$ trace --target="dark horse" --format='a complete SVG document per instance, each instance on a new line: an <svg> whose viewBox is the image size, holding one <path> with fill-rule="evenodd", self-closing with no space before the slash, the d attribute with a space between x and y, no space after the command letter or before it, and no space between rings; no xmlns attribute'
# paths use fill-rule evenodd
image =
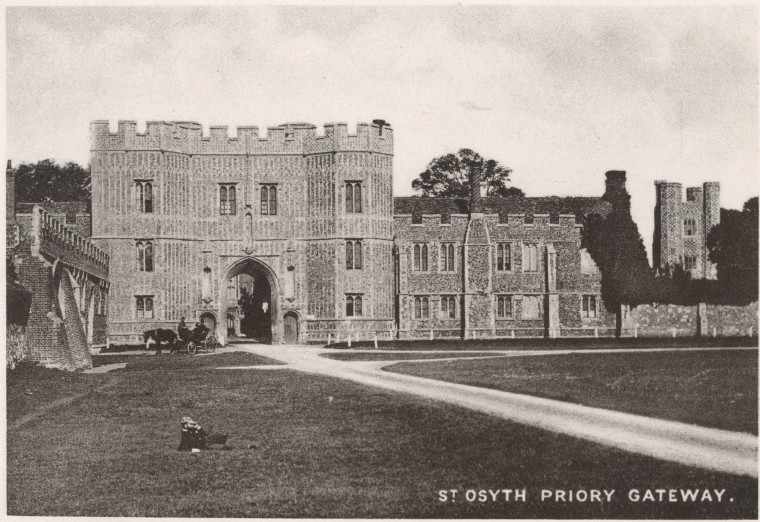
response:
<svg viewBox="0 0 760 522"><path fill-rule="evenodd" d="M167 343L171 351L173 349L178 335L174 331L167 329L155 329L153 330L144 331L144 341L146 344L146 349L148 349L148 341L152 339L157 345L157 352L160 352L162 343Z"/></svg>

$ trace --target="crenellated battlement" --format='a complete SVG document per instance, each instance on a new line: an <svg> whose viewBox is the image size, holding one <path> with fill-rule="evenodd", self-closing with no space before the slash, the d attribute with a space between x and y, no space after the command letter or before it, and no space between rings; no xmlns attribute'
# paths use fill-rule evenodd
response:
<svg viewBox="0 0 760 522"><path fill-rule="evenodd" d="M245 126L237 127L235 136L230 138L228 126L209 126L207 134L200 123L185 121L147 121L144 133L137 133L137 121L118 121L116 133L110 132L109 120L97 120L90 123L92 152L111 151L151 150L191 154L312 154L342 151L364 151L388 154L393 153L393 131L390 125L381 120L375 120L372 124L358 123L353 134L349 132L348 125L344 123L329 123L324 125L323 134L318 134L316 126L306 123L289 123L267 128L266 137L260 137L258 126Z"/></svg>
<svg viewBox="0 0 760 522"><path fill-rule="evenodd" d="M109 265L109 255L93 244L89 239L85 238L66 228L62 223L51 216L45 209L38 205L34 205L32 212L32 238L33 248L37 250L44 248L46 243L57 248L69 251L74 257L85 258L90 262L107 273Z"/></svg>
<svg viewBox="0 0 760 522"><path fill-rule="evenodd" d="M499 222L499 214L484 214L483 218L491 224L502 227L552 227L571 228L582 227L582 224L578 223L574 214L559 214L558 223L551 223L550 214L527 214L509 213L506 222ZM394 221L397 226L429 227L446 226L444 227L455 226L467 227L466 226L471 217L466 214L450 214L448 222L444 221L444 214L426 214L421 214L421 222L414 222L414 214L394 214ZM532 222L528 221L528 216L532 216Z"/></svg>

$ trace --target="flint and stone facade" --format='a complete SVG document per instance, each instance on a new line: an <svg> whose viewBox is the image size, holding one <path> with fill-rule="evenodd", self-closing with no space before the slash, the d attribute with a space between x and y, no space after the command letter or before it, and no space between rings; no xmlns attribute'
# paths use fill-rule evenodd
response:
<svg viewBox="0 0 760 522"><path fill-rule="evenodd" d="M393 131L384 121L376 120L371 124L360 124L352 135L344 124L325 125L323 135L311 124L293 123L267 129L267 138L260 138L257 127L239 127L235 138L229 138L227 127L212 127L205 137L199 124L187 122L148 122L145 134L138 133L134 122L119 122L117 133L110 133L107 120L91 123L92 219L93 240L110 256L109 336L112 342L135 342L144 330L160 327L174 329L181 316L215 325L217 336L224 343L236 320L237 302L229 291L230 281L240 274L247 274L267 288L272 342L321 342L351 335L353 339L388 338L570 335L613 323L601 304L599 271L580 248L580 215L605 207L600 198L508 198L495 202L484 198L481 208L451 212L461 201L393 197Z"/></svg>
<svg viewBox="0 0 760 522"><path fill-rule="evenodd" d="M686 189L686 200L683 200L683 192L681 183L659 181L655 182L656 192L656 203L654 212L653 267L662 270L679 264L695 278L716 279L717 273L715 265L709 261L709 252L706 244L707 236L712 228L720 222L720 186L718 182L705 182L702 187L690 187Z"/></svg>
<svg viewBox="0 0 760 522"><path fill-rule="evenodd" d="M394 330L393 260L392 129L382 122L358 125L356 135L349 135L346 124L325 125L324 135L318 136L314 125L290 124L268 129L266 139L259 138L257 127L238 128L236 138L229 138L227 127L211 127L209 137L203 137L200 124L177 122L148 122L145 134L137 134L135 122L119 122L117 134L110 133L106 120L91 124L91 146L93 238L111 257L110 335L112 342L134 341L140 332L155 327L174 328L182 315L189 321L212 317L216 325L226 325L236 304L227 294L229 280L242 272L265 280L270 288L271 342L304 342L351 329L385 333ZM361 244L362 269L346 270L344 251L348 239ZM362 295L361 316L346 319L346 295ZM140 245L152 247L152 268L148 271L138 258ZM234 187L235 207L222 209L221 191ZM346 190L361 197L361 207L347 213ZM228 328L217 328L217 336L224 343ZM149 189L152 208L145 208ZM150 313L144 308L148 298L152 304Z"/></svg>

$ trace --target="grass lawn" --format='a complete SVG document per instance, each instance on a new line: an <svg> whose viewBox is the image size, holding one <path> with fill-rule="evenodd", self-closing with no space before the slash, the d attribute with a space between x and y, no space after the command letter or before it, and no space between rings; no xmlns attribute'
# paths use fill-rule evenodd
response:
<svg viewBox="0 0 760 522"><path fill-rule="evenodd" d="M29 364L22 364L13 370L6 370L6 404L7 422L9 426L18 421L25 416L38 411L42 408L60 400L77 395L89 393L93 390L110 382L110 377L102 375L87 375L75 372L67 372L49 369Z"/></svg>
<svg viewBox="0 0 760 522"><path fill-rule="evenodd" d="M707 337L653 338L590 338L571 338L549 339L540 338L524 339L511 339L507 338L466 340L402 340L378 341L378 349L391 350L514 350L565 349L569 348L582 349L650 348L655 347L733 347L758 346L758 337L721 337L711 338ZM352 348L374 348L373 341L352 342ZM328 348L348 348L347 343L330 344Z"/></svg>
<svg viewBox="0 0 760 522"><path fill-rule="evenodd" d="M129 363L134 362L140 358L152 357L154 352L147 352L143 354L110 354L106 355L96 354L92 354L91 356L93 367L99 367L101 366L119 363Z"/></svg>
<svg viewBox="0 0 760 522"><path fill-rule="evenodd" d="M209 368L232 366L244 366L278 364L282 363L272 359L246 352L229 352L223 353L191 355L182 353L172 354L165 353L161 355L144 357L138 356L130 361L124 369L115 371L184 370L190 369ZM104 356L108 357L119 357L117 356Z"/></svg>
<svg viewBox="0 0 760 522"><path fill-rule="evenodd" d="M424 399L380 391L352 383L286 370L217 370L201 367L180 372L135 371L104 375L75 375L81 390L113 378L113 385L7 431L7 506L10 515L214 517L561 518L757 518L757 480L716 473L639 456ZM629 488L725 488L724 502L686 503L629 502ZM198 454L178 452L180 419L186 415L229 436L230 449L205 451ZM439 502L439 489L480 489L527 488L527 502ZM616 489L612 503L540 502L540 489ZM62 379L46 373L39 381L49 388L62 388ZM8 379L12 394L22 380Z"/></svg>
<svg viewBox="0 0 760 522"><path fill-rule="evenodd" d="M353 352L349 353L325 353L320 356L334 360L347 361L390 361L403 360L426 359L456 358L467 357L493 357L497 354L463 352L431 353L417 353L399 352L395 353L375 352Z"/></svg>
<svg viewBox="0 0 760 522"><path fill-rule="evenodd" d="M758 433L758 352L754 350L586 354L531 356L448 362L403 363L386 368L392 371L442 380L579 403L586 405L735 431Z"/></svg>

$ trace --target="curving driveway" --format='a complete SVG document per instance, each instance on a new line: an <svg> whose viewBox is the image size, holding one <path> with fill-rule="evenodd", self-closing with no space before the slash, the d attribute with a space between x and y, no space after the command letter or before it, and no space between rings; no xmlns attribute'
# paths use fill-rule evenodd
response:
<svg viewBox="0 0 760 522"><path fill-rule="evenodd" d="M388 372L381 369L399 361L339 361L320 356L326 353L347 353L347 351L305 346L276 346L239 344L235 348L282 361L286 366L271 366L267 369L284 368L347 380L375 387L414 395L452 404L524 424L585 439L616 448L662 459L739 475L758 477L757 445L759 441L755 435L721 430L607 410L554 400ZM505 357L514 356L567 354L571 353L640 352L646 350L544 350L472 352L474 356ZM440 359L419 359L425 362L436 360L462 360L462 357L448 358L442 350ZM686 348L652 349L648 351L693 350ZM250 367L227 367L234 370L253 369ZM713 348L712 350L722 350L730 348ZM379 349L372 353L384 353Z"/></svg>

